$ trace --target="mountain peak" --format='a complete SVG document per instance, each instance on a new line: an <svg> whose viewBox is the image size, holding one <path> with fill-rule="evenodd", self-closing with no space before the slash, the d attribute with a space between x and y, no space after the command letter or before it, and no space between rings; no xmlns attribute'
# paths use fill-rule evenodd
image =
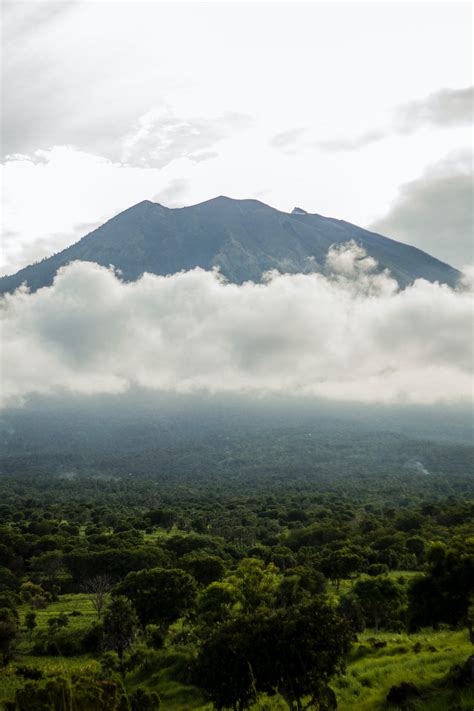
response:
<svg viewBox="0 0 474 711"><path fill-rule="evenodd" d="M291 213L291 214L308 215L309 213L305 210L299 207L294 207Z"/></svg>

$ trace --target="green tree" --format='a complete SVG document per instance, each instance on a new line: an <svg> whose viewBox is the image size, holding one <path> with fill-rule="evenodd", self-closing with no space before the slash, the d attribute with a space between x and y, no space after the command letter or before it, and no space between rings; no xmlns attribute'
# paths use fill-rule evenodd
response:
<svg viewBox="0 0 474 711"><path fill-rule="evenodd" d="M2 661L4 666L9 662L13 655L15 644L18 634L18 621L14 612L8 608L2 608L0 611L0 653L2 657Z"/></svg>
<svg viewBox="0 0 474 711"><path fill-rule="evenodd" d="M244 709L257 700L260 693L279 693L286 701L289 709L303 709L303 698L309 699L305 708L327 708L335 696L328 686L331 676L343 671L345 657L350 648L352 633L346 621L340 616L336 607L324 599L319 598L309 603L275 611L261 610L257 613L245 614L215 627L211 635L204 641L197 660L196 681L205 691L218 709L228 707Z"/></svg>
<svg viewBox="0 0 474 711"><path fill-rule="evenodd" d="M129 598L132 602L142 625L145 626L151 623L158 624L165 630L175 621L191 608L194 602L196 594L196 584L192 576L180 569L154 568L131 573L116 587L116 592Z"/></svg>
<svg viewBox="0 0 474 711"><path fill-rule="evenodd" d="M30 611L26 613L25 618L25 626L29 633L29 634L30 641L33 633L33 631L37 625L36 617L36 613L34 611Z"/></svg>
<svg viewBox="0 0 474 711"><path fill-rule="evenodd" d="M469 634L470 643L474 644L474 595L469 598L470 600L467 615L467 623Z"/></svg>
<svg viewBox="0 0 474 711"><path fill-rule="evenodd" d="M56 550L45 552L38 556L31 559L31 565L32 569L42 573L47 581L48 585L52 587L56 584L59 573L63 570L64 566L63 557L61 552Z"/></svg>
<svg viewBox="0 0 474 711"><path fill-rule="evenodd" d="M279 585L282 579L282 575L273 563L266 565L262 560L254 558L246 558L241 561L233 574L227 577L226 581L230 583L239 591L242 602L242 608L243 612L252 612L262 606L271 606L275 599Z"/></svg>
<svg viewBox="0 0 474 711"><path fill-rule="evenodd" d="M25 603L36 609L40 609L46 607L51 601L51 594L44 590L42 586L35 584L30 581L27 581L21 585L20 592L20 599Z"/></svg>
<svg viewBox="0 0 474 711"><path fill-rule="evenodd" d="M323 572L332 580L336 583L336 590L339 590L341 580L350 578L355 573L361 569L363 561L359 556L348 549L344 548L334 552L323 562Z"/></svg>
<svg viewBox="0 0 474 711"><path fill-rule="evenodd" d="M225 573L225 567L224 563L220 557L208 553L204 551L194 551L183 556L179 561L179 566L189 573L200 583L205 586L211 583L222 579Z"/></svg>
<svg viewBox="0 0 474 711"><path fill-rule="evenodd" d="M233 585L226 581L212 583L199 594L196 601L196 612L198 624L203 628L207 628L212 629L215 625L223 622L235 615L241 606L242 596L239 590Z"/></svg>
<svg viewBox="0 0 474 711"><path fill-rule="evenodd" d="M353 593L358 600L364 617L369 626L374 626L376 633L381 626L389 626L400 619L405 598L403 588L396 582L387 577L376 577L363 580L359 580L354 586Z"/></svg>
<svg viewBox="0 0 474 711"><path fill-rule="evenodd" d="M449 547L441 543L435 543L428 550L426 556L429 565L427 574L419 577L412 581L408 593L410 626L414 629L420 627L443 623L455 625L461 623L466 624L471 597L474 593L474 537L463 540L455 539Z"/></svg>
<svg viewBox="0 0 474 711"><path fill-rule="evenodd" d="M104 643L107 648L113 650L117 653L119 660L121 674L123 675L123 658L125 651L129 649L133 644L137 633L137 616L129 600L120 596L113 599L106 609L104 616L103 627Z"/></svg>

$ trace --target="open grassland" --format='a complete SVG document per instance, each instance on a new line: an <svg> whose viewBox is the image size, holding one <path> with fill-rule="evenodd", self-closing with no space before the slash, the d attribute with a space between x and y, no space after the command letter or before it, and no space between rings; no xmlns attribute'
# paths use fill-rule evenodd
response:
<svg viewBox="0 0 474 711"><path fill-rule="evenodd" d="M358 710L377 711L388 707L385 700L390 688L403 682L412 682L422 693L426 692L427 699L420 699L412 708L429 710L458 708L450 705L452 700L449 693L444 694L438 688L434 694L430 692L446 675L453 665L464 663L473 651L466 630L457 632L448 631L428 632L410 635L402 634L379 633L375 635L368 632L361 634L351 653L346 674L332 684L338 698L338 710L343 711ZM471 709L474 705L474 689L470 694L466 692L465 705L460 708ZM386 646L382 647L374 646L385 642Z"/></svg>
<svg viewBox="0 0 474 711"><path fill-rule="evenodd" d="M48 621L62 614L66 615L68 619L67 630L84 630L97 620L97 615L92 605L90 595L83 593L71 594L61 595L59 599L42 609L35 610L37 626L34 631L43 631L48 629ZM19 608L20 622L23 627L26 613L31 609L28 606L24 605Z"/></svg>

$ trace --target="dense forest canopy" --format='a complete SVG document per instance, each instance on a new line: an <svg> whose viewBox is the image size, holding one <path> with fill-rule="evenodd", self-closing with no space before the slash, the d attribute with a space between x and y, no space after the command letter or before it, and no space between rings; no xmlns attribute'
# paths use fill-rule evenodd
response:
<svg viewBox="0 0 474 711"><path fill-rule="evenodd" d="M0 573L0 645L3 661L0 701L8 711L72 709L76 711L212 708L327 709L433 708L437 698L448 708L470 708L472 697L467 659L473 634L472 595L474 591L474 490L471 472L459 470L440 474L390 470L377 475L364 467L319 477L303 467L293 475L271 479L271 489L257 475L228 473L221 477L186 474L181 480L176 471L147 477L50 474L4 473L0 480L1 518Z"/></svg>

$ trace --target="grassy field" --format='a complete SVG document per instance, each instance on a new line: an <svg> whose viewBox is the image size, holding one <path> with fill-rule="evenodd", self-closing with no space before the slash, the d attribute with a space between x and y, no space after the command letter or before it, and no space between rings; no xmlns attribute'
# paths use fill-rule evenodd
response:
<svg viewBox="0 0 474 711"><path fill-rule="evenodd" d="M390 688L403 682L411 682L418 687L423 696L410 707L414 711L471 711L474 707L474 689L456 692L439 684L453 665L464 663L473 651L466 631L443 630L438 632L428 631L418 634L379 633L375 635L369 631L361 634L350 655L346 674L332 683L338 702L338 711L378 711L389 708L385 700ZM17 647L16 660L0 673L0 710L4 701L13 698L16 689L23 685L24 680L15 674L16 665L39 668L46 676L83 674L98 672L100 668L98 660L87 656L63 658L59 657L31 656L31 643L25 630ZM209 710L212 706L205 704L196 688L183 685L172 679L167 668L144 677L130 675L127 683L131 686L145 685L158 691L161 698L161 708L165 711ZM69 617L68 631L87 629L97 618L89 597L85 594L63 596L43 610L38 610L36 634L48 628L48 619L64 613ZM253 711L279 711L287 707L276 698L262 699ZM23 631L26 607L19 612Z"/></svg>
<svg viewBox="0 0 474 711"><path fill-rule="evenodd" d="M351 652L346 675L333 683L333 687L337 695L339 711L361 710L374 711L386 708L385 698L390 688L403 682L411 682L422 691L429 689L443 678L454 664L463 664L473 651L466 631L441 631L410 635L379 633L375 636L369 632L359 635L359 640ZM439 699L438 706L435 698L430 698L428 703L420 701L420 705L414 708L445 711L456 708L450 704L444 705L447 696ZM474 707L474 691L466 697L466 704L461 708L470 709ZM374 643L386 642L386 646L381 648L374 647Z"/></svg>
<svg viewBox="0 0 474 711"><path fill-rule="evenodd" d="M61 614L66 614L69 620L68 627L69 630L77 630L89 628L93 622L97 621L97 615L92 605L90 596L85 593L62 595L59 600L49 605L45 608L36 610L36 618L37 626L34 632L48 629L48 620ZM31 609L24 604L19 610L20 618L20 623L24 628L24 620L26 613Z"/></svg>

